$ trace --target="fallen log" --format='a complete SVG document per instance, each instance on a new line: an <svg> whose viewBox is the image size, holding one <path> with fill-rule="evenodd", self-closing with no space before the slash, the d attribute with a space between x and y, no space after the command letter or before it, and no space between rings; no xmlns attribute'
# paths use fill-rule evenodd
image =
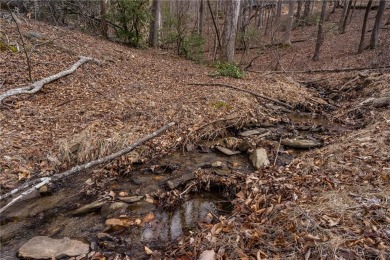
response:
<svg viewBox="0 0 390 260"><path fill-rule="evenodd" d="M48 84L61 78L69 75L75 72L79 66L80 67L83 64L87 62L92 61L98 62L96 59L89 57L80 56L80 59L75 63L68 69L35 82L30 85L14 89L11 89L2 94L0 94L0 104L1 104L3 100L9 97L22 94L33 94L38 92L42 89L44 85Z"/></svg>
<svg viewBox="0 0 390 260"><path fill-rule="evenodd" d="M310 140L300 139L293 139L285 138L280 141L281 145L282 145L295 148L303 149L307 149L314 148L322 146L322 144L318 142Z"/></svg>
<svg viewBox="0 0 390 260"><path fill-rule="evenodd" d="M288 104L270 97L266 96L262 94L256 93L252 91L225 84L217 83L190 83L187 85L198 86L214 86L225 87L240 91L246 93L248 93L254 96L262 98L275 103L283 106L293 110L294 108L294 107Z"/></svg>
<svg viewBox="0 0 390 260"><path fill-rule="evenodd" d="M147 141L156 137L169 128L176 124L172 122L154 132L138 140L131 145L117 152L102 158L86 163L82 165L78 165L65 172L56 175L52 177L48 177L30 181L17 188L6 194L0 197L0 200L7 198L39 182L38 184L31 188L25 191L10 202L2 208L0 209L0 213L4 212L8 208L35 190L39 188L47 183L57 181L73 174L81 171L86 170L100 164L108 162L116 158L128 153L138 146L142 144Z"/></svg>

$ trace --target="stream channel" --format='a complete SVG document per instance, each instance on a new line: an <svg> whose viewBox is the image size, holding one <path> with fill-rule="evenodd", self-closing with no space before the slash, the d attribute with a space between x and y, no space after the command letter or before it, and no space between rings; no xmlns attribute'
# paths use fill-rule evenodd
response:
<svg viewBox="0 0 390 260"><path fill-rule="evenodd" d="M149 259L144 250L145 245L154 250L162 249L170 243L179 241L181 236L189 233L197 228L198 223L212 223L213 219L221 215L228 215L232 209L230 198L226 198L223 193L223 187L215 187L207 192L202 190L191 194L188 200L171 210L165 210L158 206L150 195L157 190L171 190L177 188L181 192L186 184L195 178L194 172L201 167L215 167L215 170L227 174L234 170L244 173L250 173L254 171L247 152L229 156L220 152L213 148L216 143L224 145L224 139L212 142L208 142L190 152L176 152L134 167L128 174L108 177L102 185L91 184L91 176L87 173L75 175L58 184L53 193L25 200L14 205L0 216L0 240L1 244L0 259L18 259L17 252L22 245L35 236L47 236L53 238L62 238L67 237L88 243L90 254L76 259L90 259L97 252L108 259L114 258L116 254L127 255L134 259ZM300 155L305 150L293 149L279 145L280 137L301 137L319 141L325 145L336 135L344 134L348 130L323 118L314 118L310 115L293 114L275 124L249 126L241 131L264 128L270 135L241 137L236 132L234 139L251 141L257 147L264 147L272 164L277 153L276 165L282 166L290 163L292 159ZM87 185L94 185L100 195L85 193ZM106 190L106 196L101 195Z"/></svg>

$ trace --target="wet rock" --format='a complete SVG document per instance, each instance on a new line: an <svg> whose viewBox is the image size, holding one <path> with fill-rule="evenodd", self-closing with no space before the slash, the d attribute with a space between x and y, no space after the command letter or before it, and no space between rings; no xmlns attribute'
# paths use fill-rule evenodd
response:
<svg viewBox="0 0 390 260"><path fill-rule="evenodd" d="M211 166L211 167L215 168L219 168L223 166L223 163L220 161L216 161L212 163Z"/></svg>
<svg viewBox="0 0 390 260"><path fill-rule="evenodd" d="M169 190L171 190L175 189L175 185L172 181L168 181L167 180L166 185Z"/></svg>
<svg viewBox="0 0 390 260"><path fill-rule="evenodd" d="M247 137L252 135L256 135L263 134L267 132L267 129L261 128L256 129L249 130L239 133L239 135L243 137Z"/></svg>
<svg viewBox="0 0 390 260"><path fill-rule="evenodd" d="M49 185L45 185L39 188L39 193L42 195L48 195L52 194L53 190L53 187Z"/></svg>
<svg viewBox="0 0 390 260"><path fill-rule="evenodd" d="M207 250L203 252L202 252L198 259L199 260L215 260L217 256L215 252L213 251L215 250Z"/></svg>
<svg viewBox="0 0 390 260"><path fill-rule="evenodd" d="M127 197L118 197L118 199L124 202L128 203L132 203L140 201L142 199L143 199L144 196L131 196Z"/></svg>
<svg viewBox="0 0 390 260"><path fill-rule="evenodd" d="M281 140L281 144L285 146L302 149L307 149L314 148L322 146L321 142L304 139L291 139L287 138Z"/></svg>
<svg viewBox="0 0 390 260"><path fill-rule="evenodd" d="M88 213L99 210L101 208L102 208L105 203L104 201L95 201L80 208L76 210L71 213L73 215L80 215Z"/></svg>
<svg viewBox="0 0 390 260"><path fill-rule="evenodd" d="M126 209L127 209L128 206L129 205L123 202L116 202L114 203L108 203L104 205L101 209L101 215L105 218L110 215L114 214L116 212L120 212Z"/></svg>
<svg viewBox="0 0 390 260"><path fill-rule="evenodd" d="M268 166L270 163L267 154L266 150L263 148L259 148L254 151L250 157L251 162L254 168L257 169L258 169L264 166Z"/></svg>
<svg viewBox="0 0 390 260"><path fill-rule="evenodd" d="M139 219L133 219L125 217L121 218L115 218L107 219L105 223L108 226L114 229L126 228L131 226L135 226L141 224L142 221Z"/></svg>
<svg viewBox="0 0 390 260"><path fill-rule="evenodd" d="M113 241L117 240L114 237L107 233L101 233L103 232L97 234L97 238L100 240Z"/></svg>
<svg viewBox="0 0 390 260"><path fill-rule="evenodd" d="M233 155L239 154L242 152L238 151L234 151L224 147L220 146L216 146L215 148L219 151L226 155L230 156Z"/></svg>
<svg viewBox="0 0 390 260"><path fill-rule="evenodd" d="M245 140L243 140L237 145L237 149L242 152L245 152L252 148L252 146L249 141Z"/></svg>
<svg viewBox="0 0 390 260"><path fill-rule="evenodd" d="M36 236L31 239L22 246L18 251L18 256L22 258L29 259L50 259L62 257L66 256L67 257L77 256L89 253L89 245L80 241L70 239L66 237L62 239L53 239L49 237L45 236Z"/></svg>

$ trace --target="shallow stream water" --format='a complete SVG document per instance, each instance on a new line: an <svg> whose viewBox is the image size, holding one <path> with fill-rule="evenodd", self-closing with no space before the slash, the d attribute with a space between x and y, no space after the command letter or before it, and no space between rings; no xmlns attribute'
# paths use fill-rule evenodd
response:
<svg viewBox="0 0 390 260"><path fill-rule="evenodd" d="M162 158L152 160L146 164L135 168L130 173L123 176L117 176L100 188L117 194L125 192L132 196L145 196L141 200L131 203L124 209L113 212L108 217L100 208L89 213L77 215L71 214L75 210L96 200L96 196L85 196L84 190L90 177L88 173L82 173L59 183L55 192L48 196L40 196L23 201L15 205L0 216L0 223L1 259L17 259L16 252L24 243L33 237L38 235L56 238L68 237L83 240L90 244L91 250L106 252L109 259L116 252L138 259L148 259L143 250L145 246L155 249L162 248L170 243L178 241L182 235L186 234L197 227L198 223L210 222L212 218L222 214L228 214L232 204L217 190L210 192L201 191L192 195L189 199L172 210L164 210L157 207L155 203L144 199L146 194L150 194L158 190L166 190L168 181L176 188L184 186L194 178L194 171L201 167L207 167L216 162L220 162L222 166L216 169L224 174L230 174L233 170L248 174L254 170L249 162L247 154L229 156L216 152L204 153L197 151L183 153L177 152ZM277 141L277 136L293 133L314 136L328 136L347 130L324 119L301 114L288 115L287 123L275 125L269 129L275 133L273 142ZM105 222L107 218L128 219L138 219L143 220L149 216L153 216L146 223L125 228L107 228ZM301 153L296 151L279 154L278 164L286 164ZM112 204L113 200L107 203Z"/></svg>

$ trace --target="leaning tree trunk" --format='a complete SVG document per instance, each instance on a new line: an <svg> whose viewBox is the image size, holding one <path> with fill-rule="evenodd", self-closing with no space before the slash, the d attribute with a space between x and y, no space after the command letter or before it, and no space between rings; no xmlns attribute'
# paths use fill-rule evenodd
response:
<svg viewBox="0 0 390 260"><path fill-rule="evenodd" d="M221 53L221 60L229 63L234 61L235 47L235 42L237 30L239 13L240 13L240 0L226 0L225 23L224 34Z"/></svg>
<svg viewBox="0 0 390 260"><path fill-rule="evenodd" d="M291 45L291 34L294 18L294 1L296 0L289 0L289 7L287 24L286 31L284 37L284 41L282 42L286 45Z"/></svg>
<svg viewBox="0 0 390 260"><path fill-rule="evenodd" d="M316 43L315 50L313 57L313 61L318 61L319 59L320 52L320 48L324 40L323 24L325 19L326 13L327 0L323 0L322 2L322 6L320 19L318 25L318 30Z"/></svg>
<svg viewBox="0 0 390 260"><path fill-rule="evenodd" d="M101 8L100 12L101 18L101 32L104 38L108 39L108 24L106 19L108 11L108 0L101 0L100 3Z"/></svg>
<svg viewBox="0 0 390 260"><path fill-rule="evenodd" d="M369 0L367 4L367 6L365 12L363 24L362 29L361 37L359 46L358 51L358 53L361 53L363 51L364 47L364 43L365 37L367 26L367 22L370 10L371 10L372 2L372 0Z"/></svg>
<svg viewBox="0 0 390 260"><path fill-rule="evenodd" d="M151 8L152 18L150 22L149 42L149 46L154 48L158 47L159 39L160 21L160 0L153 0Z"/></svg>
<svg viewBox="0 0 390 260"><path fill-rule="evenodd" d="M386 8L386 0L380 0L379 6L378 9L374 26L371 36L370 45L368 46L372 49L376 48L378 44L378 40L379 34L380 24L384 13Z"/></svg>

